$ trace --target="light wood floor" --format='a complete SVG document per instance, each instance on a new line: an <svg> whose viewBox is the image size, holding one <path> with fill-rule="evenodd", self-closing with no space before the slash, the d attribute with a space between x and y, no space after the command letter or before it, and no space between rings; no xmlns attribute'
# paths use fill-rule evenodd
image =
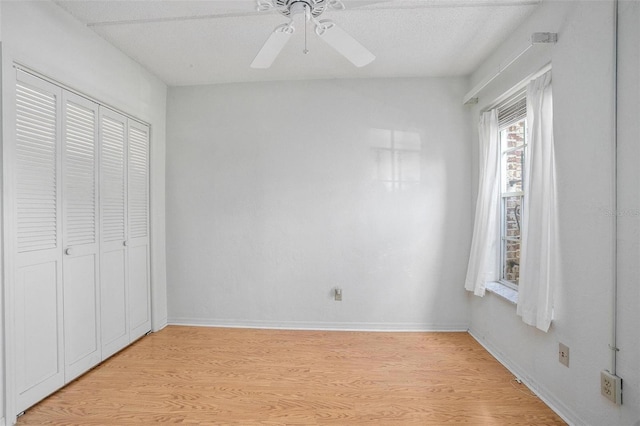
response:
<svg viewBox="0 0 640 426"><path fill-rule="evenodd" d="M538 425L565 424L562 420L524 386L515 382L511 374L493 358L468 333L375 333L260 330L183 327L170 326L141 340L26 412L17 425L110 425L179 423L193 425L233 424L350 425L431 425L454 424L481 425Z"/></svg>

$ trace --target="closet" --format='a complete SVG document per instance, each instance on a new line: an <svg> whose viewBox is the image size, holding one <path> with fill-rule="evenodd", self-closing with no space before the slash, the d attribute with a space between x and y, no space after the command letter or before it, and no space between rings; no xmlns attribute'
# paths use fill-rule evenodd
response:
<svg viewBox="0 0 640 426"><path fill-rule="evenodd" d="M16 410L21 412L151 330L149 242L149 126L22 70L17 70L15 123L16 141L7 151L13 170L5 209L13 226L8 234L13 282L9 291L13 325L13 358L15 367Z"/></svg>

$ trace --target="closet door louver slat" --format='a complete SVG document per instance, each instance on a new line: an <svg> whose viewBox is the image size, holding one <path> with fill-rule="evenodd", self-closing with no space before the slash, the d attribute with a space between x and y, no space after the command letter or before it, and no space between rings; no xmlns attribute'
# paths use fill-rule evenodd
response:
<svg viewBox="0 0 640 426"><path fill-rule="evenodd" d="M71 246L96 243L96 184L95 177L96 169L95 146L96 142L95 111L84 108L71 102L66 103L66 132L65 149L66 159L64 171L65 181L64 189L65 205L65 246Z"/></svg>
<svg viewBox="0 0 640 426"><path fill-rule="evenodd" d="M129 127L128 166L128 192L129 202L128 206L129 218L129 234L130 238L135 238L146 237L148 234L148 142L149 137L148 131L134 127Z"/></svg>
<svg viewBox="0 0 640 426"><path fill-rule="evenodd" d="M102 207L102 242L125 241L125 179L124 175L125 159L125 124L103 115L101 121L102 143L101 147L102 185L101 203Z"/></svg>
<svg viewBox="0 0 640 426"><path fill-rule="evenodd" d="M18 252L52 249L57 247L57 210L56 206L58 193L57 184L57 102L54 94L39 91L19 81L16 87L17 94L16 117L16 172L17 244ZM37 124L34 124L33 117L38 117Z"/></svg>

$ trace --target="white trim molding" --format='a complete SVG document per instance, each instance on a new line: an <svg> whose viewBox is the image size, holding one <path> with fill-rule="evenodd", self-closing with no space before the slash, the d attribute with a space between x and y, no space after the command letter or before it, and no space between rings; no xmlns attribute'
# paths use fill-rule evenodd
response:
<svg viewBox="0 0 640 426"><path fill-rule="evenodd" d="M331 331L359 331L382 332L468 332L468 324L435 324L413 323L385 323L363 322L328 322L282 321L243 320L187 318L169 318L168 325L215 327L269 329L304 330Z"/></svg>

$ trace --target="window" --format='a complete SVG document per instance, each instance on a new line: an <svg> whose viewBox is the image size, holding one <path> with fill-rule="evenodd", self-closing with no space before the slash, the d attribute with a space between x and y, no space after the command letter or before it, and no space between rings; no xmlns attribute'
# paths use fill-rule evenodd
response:
<svg viewBox="0 0 640 426"><path fill-rule="evenodd" d="M524 161L526 153L527 141L526 98L524 90L498 106L499 143L500 149L500 193L501 197L500 220L500 282L516 290L519 279L522 217L524 194Z"/></svg>
<svg viewBox="0 0 640 426"><path fill-rule="evenodd" d="M553 128L553 103L550 69L526 84L526 88L502 102L495 108L482 112L478 127L479 157L479 185L472 241L465 285L465 289L480 297L488 289L517 304L516 312L526 324L532 325L545 332L549 330L553 314L553 295L555 286L563 279L559 265L558 219L555 154Z"/></svg>

